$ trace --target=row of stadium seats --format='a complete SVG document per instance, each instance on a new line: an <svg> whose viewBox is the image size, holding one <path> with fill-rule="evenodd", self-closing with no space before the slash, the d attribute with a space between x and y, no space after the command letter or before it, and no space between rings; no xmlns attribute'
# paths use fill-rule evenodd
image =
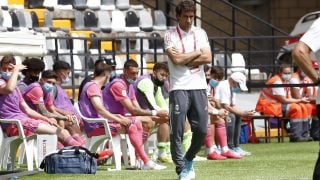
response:
<svg viewBox="0 0 320 180"><path fill-rule="evenodd" d="M130 5L129 0L27 0L29 1L21 0L0 0L0 6L4 9L22 9L25 7L32 9L33 8L62 9L68 10L69 9L74 9L83 10L89 8L87 9L98 10L98 9L105 10L113 10L117 9L122 10L126 10L130 8L142 9L144 7L141 5Z"/></svg>
<svg viewBox="0 0 320 180"><path fill-rule="evenodd" d="M159 31L167 29L166 23L166 19L162 11L158 10L154 10L154 22L151 15L147 10L143 9L138 12L138 14L132 10L126 11L125 14L121 11L117 10L112 11L110 16L110 11L104 11L100 10L95 12L91 10L81 11L74 11L74 19L54 19L54 15L52 11L44 10L37 10L37 11L30 9L26 10L20 9L14 10L0 10L0 23L1 31L13 30L17 31L22 29L39 31L42 32L54 31L58 29L67 31L74 30L88 30L96 32L107 33L116 32L114 33L125 32L139 32L141 31L150 32L154 30Z"/></svg>
<svg viewBox="0 0 320 180"><path fill-rule="evenodd" d="M98 9L105 10L113 10L117 9L122 10L127 10L131 7L138 9L142 9L144 7L141 5L130 5L129 0L46 0L42 1L38 0L29 0L28 3L28 8L42 8L53 9L51 8L58 9L70 10L74 9L81 10L87 9L98 10Z"/></svg>

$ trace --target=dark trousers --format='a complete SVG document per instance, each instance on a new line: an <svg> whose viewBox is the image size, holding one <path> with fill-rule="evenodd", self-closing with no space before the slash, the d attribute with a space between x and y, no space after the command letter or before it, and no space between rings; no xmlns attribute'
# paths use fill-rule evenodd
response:
<svg viewBox="0 0 320 180"><path fill-rule="evenodd" d="M190 147L185 154L185 158L188 160L193 160L195 156L198 152L203 144L204 140L207 130L208 118L207 103L208 103L207 99L206 90L175 90L170 92L169 99L170 103L169 107L170 111L170 131L171 151L172 159L176 166L176 172L178 176L184 167L184 162L182 150L182 145L184 129L184 126L187 116L191 127L191 130L193 133Z"/></svg>
<svg viewBox="0 0 320 180"><path fill-rule="evenodd" d="M231 149L237 147L239 147L239 142L241 127L241 118L238 116L230 112L227 118L227 139L228 147Z"/></svg>
<svg viewBox="0 0 320 180"><path fill-rule="evenodd" d="M320 149L319 151L318 158L314 169L313 176L313 180L319 180L320 178ZM317 113L319 119L320 117L320 104L317 104L316 109L317 107ZM320 140L319 142L319 147L320 145Z"/></svg>

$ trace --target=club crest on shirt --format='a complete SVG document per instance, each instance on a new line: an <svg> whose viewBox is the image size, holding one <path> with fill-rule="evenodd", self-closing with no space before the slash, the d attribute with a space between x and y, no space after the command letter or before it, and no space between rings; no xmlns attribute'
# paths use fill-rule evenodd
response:
<svg viewBox="0 0 320 180"><path fill-rule="evenodd" d="M127 96L126 90L122 90L121 94L123 95L121 96Z"/></svg>

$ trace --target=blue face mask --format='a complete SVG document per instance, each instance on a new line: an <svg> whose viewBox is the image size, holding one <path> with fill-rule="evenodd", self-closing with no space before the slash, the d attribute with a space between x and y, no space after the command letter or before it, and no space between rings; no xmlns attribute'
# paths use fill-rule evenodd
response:
<svg viewBox="0 0 320 180"><path fill-rule="evenodd" d="M1 72L1 77L6 80L9 80L12 74L11 72Z"/></svg>
<svg viewBox="0 0 320 180"><path fill-rule="evenodd" d="M237 88L233 88L232 91L232 92L236 93L240 93L241 91L240 87L235 87Z"/></svg>
<svg viewBox="0 0 320 180"><path fill-rule="evenodd" d="M220 82L213 79L210 79L209 81L209 85L213 88L217 87L219 83Z"/></svg>
<svg viewBox="0 0 320 180"><path fill-rule="evenodd" d="M110 78L112 78L116 77L116 72L114 71L112 71L110 75Z"/></svg>
<svg viewBox="0 0 320 180"><path fill-rule="evenodd" d="M130 84L134 84L135 82L135 81L131 79L127 79L127 82Z"/></svg>
<svg viewBox="0 0 320 180"><path fill-rule="evenodd" d="M53 85L49 84L50 83L45 83L42 87L44 92L46 93L50 93L53 89Z"/></svg>

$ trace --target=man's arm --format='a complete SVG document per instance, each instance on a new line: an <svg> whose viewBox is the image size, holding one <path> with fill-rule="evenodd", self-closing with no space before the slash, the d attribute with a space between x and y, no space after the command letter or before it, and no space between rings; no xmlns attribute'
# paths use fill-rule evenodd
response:
<svg viewBox="0 0 320 180"><path fill-rule="evenodd" d="M249 116L253 115L253 111L243 111L238 108L235 106L231 106L228 104L222 104L222 107L231 113L235 114L239 116Z"/></svg>
<svg viewBox="0 0 320 180"><path fill-rule="evenodd" d="M17 84L18 74L20 70L26 69L26 66L22 65L23 64L19 64L15 65L11 64L10 65L13 69L10 79L6 82L6 86L0 88L0 94L9 94L13 92L16 87Z"/></svg>
<svg viewBox="0 0 320 180"><path fill-rule="evenodd" d="M153 116L152 111L148 110L143 110L145 109L139 108L141 107L133 102L135 101L132 101L128 98L121 100L120 102L127 110L130 114L137 116Z"/></svg>
<svg viewBox="0 0 320 180"><path fill-rule="evenodd" d="M212 56L210 48L202 48L201 51L201 55L198 57L190 61L187 65L190 67L197 66L210 63L212 59Z"/></svg>
<svg viewBox="0 0 320 180"><path fill-rule="evenodd" d="M157 105L156 100L154 94L154 86L152 80L148 78L147 78L142 80L138 83L137 87L140 92L144 94L144 96L148 102L152 107L153 109L158 110L161 108Z"/></svg>
<svg viewBox="0 0 320 180"><path fill-rule="evenodd" d="M318 75L315 69L313 68L311 60L311 55L310 57L311 50L308 45L303 42L300 41L295 47L292 52L293 59L295 62L303 71L313 82L318 82Z"/></svg>
<svg viewBox="0 0 320 180"><path fill-rule="evenodd" d="M180 53L174 48L170 48L166 50L167 54L173 63L177 65L185 65L192 61L193 60L201 56L202 52L199 50L188 53Z"/></svg>
<svg viewBox="0 0 320 180"><path fill-rule="evenodd" d="M125 126L126 126L130 124L130 120L126 118L119 115L117 115L113 114L106 110L101 99L102 98L98 96L94 96L90 98L90 100L93 106L99 115L101 115L103 118L113 120Z"/></svg>
<svg viewBox="0 0 320 180"><path fill-rule="evenodd" d="M65 116L62 116L62 115L49 112L46 108L44 104L40 103L42 104L35 104L36 109L40 112L39 113L49 118L53 118L59 120L63 120L65 121L69 119Z"/></svg>
<svg viewBox="0 0 320 180"><path fill-rule="evenodd" d="M284 96L279 95L275 95L273 96L279 100L277 101L279 101L283 104L298 103L307 103L309 102L307 98L295 99L291 98L287 98Z"/></svg>
<svg viewBox="0 0 320 180"><path fill-rule="evenodd" d="M20 103L20 107L24 113L25 113L31 117L35 119L38 119L43 120L49 123L50 124L55 126L58 127L58 125L56 121L52 119L50 119L44 116L30 108L25 102L26 101L21 101Z"/></svg>

